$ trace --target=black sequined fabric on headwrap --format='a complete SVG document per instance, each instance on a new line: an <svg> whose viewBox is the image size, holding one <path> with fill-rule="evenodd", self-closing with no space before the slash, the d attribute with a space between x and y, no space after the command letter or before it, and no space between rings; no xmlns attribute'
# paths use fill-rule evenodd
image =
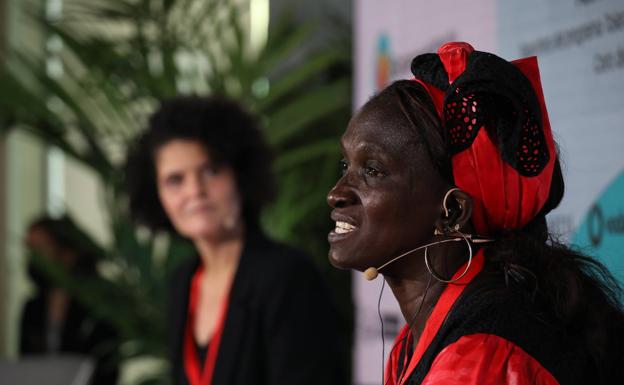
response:
<svg viewBox="0 0 624 385"><path fill-rule="evenodd" d="M441 122L441 137L451 159L452 174L455 185L468 193L474 199L472 221L479 234L494 234L522 229L539 215L543 215L542 209L547 206L556 158L554 143L542 91L537 59L533 57L508 62L492 54L476 51L468 43L452 42L441 46L437 54L426 54L416 57L411 64L415 79L429 93Z"/></svg>
<svg viewBox="0 0 624 385"><path fill-rule="evenodd" d="M489 53L473 51L468 58L465 71L450 85L447 73L438 55L428 54L420 55L413 60L411 68L415 77L436 87L445 92L444 103L444 130L443 135L451 155L458 153L471 146L480 129L485 127L492 140L499 146L502 158L522 175L527 176L538 175L550 159L548 150L541 125L541 118L538 100L528 79L516 68L497 56Z"/></svg>

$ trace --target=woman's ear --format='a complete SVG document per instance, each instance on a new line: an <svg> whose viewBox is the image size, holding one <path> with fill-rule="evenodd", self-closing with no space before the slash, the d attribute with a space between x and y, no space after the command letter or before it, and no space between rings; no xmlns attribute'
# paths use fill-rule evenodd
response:
<svg viewBox="0 0 624 385"><path fill-rule="evenodd" d="M454 197L458 204L460 208L460 213L455 220L455 223L453 223L453 228L458 225L460 230L466 226L470 222L473 210L473 201L469 194L462 190L457 190L453 192L452 197Z"/></svg>
<svg viewBox="0 0 624 385"><path fill-rule="evenodd" d="M441 234L457 231L461 231L470 221L473 208L473 201L469 194L462 190L457 188L453 188L447 192L442 203L442 208L440 217L436 224L436 233Z"/></svg>

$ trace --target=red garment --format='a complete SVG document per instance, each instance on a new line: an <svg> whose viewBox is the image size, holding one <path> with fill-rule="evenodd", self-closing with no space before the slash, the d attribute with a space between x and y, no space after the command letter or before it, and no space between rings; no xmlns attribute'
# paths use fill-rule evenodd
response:
<svg viewBox="0 0 624 385"><path fill-rule="evenodd" d="M202 265L200 265L192 278L189 300L188 315L184 333L184 367L187 379L190 385L211 385L219 349L219 347L225 323L229 301L229 296L223 299L217 325L208 348L203 366L200 365L198 354L195 344L193 333L193 328L200 288L201 280L204 270Z"/></svg>
<svg viewBox="0 0 624 385"><path fill-rule="evenodd" d="M423 381L421 385L559 385L556 379L538 362L526 352L514 344L500 337L489 334L475 334L462 337L456 342L446 347L436 358L429 372Z"/></svg>
<svg viewBox="0 0 624 385"><path fill-rule="evenodd" d="M452 307L465 288L483 268L484 256L481 249L473 259L470 269L462 278L447 286L441 295L428 320L407 366L403 363L404 370L400 378L397 378L397 371L402 350L405 344L409 343L411 336L411 331L407 324L402 330L395 341L395 345L387 365L386 376L386 383L393 385L403 385L409 376L419 362L426 349L428 348ZM466 263L453 275L453 280L457 279L466 269Z"/></svg>
<svg viewBox="0 0 624 385"><path fill-rule="evenodd" d="M556 379L536 360L515 344L495 335L479 333L464 336L445 348L437 355L422 384L433 385L530 385L559 385ZM408 383L410 377L434 339L454 305L465 289L482 270L484 261L483 248L475 256L471 267L467 274L454 284L449 284L442 293L429 318L409 360L404 353L406 348L411 342L411 331L406 324L397 337L386 367L386 385L403 385ZM457 278L464 270L466 266L461 266L452 278ZM401 374L397 373L402 366Z"/></svg>

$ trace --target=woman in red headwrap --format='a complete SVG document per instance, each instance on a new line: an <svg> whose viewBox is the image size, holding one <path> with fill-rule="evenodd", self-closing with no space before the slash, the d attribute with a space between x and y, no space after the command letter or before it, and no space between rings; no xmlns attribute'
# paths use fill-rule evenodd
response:
<svg viewBox="0 0 624 385"><path fill-rule="evenodd" d="M336 226L329 236L331 262L337 267L361 270L372 280L380 271L396 297L407 323L396 340L385 370L384 384L545 385L622 383L624 320L620 288L601 264L550 239L544 216L560 203L563 193L563 180L543 98L536 58L528 58L510 63L494 55L476 51L467 43L448 43L436 53L417 56L411 64L415 79L395 82L370 100L352 119L342 139L343 175L327 196Z"/></svg>

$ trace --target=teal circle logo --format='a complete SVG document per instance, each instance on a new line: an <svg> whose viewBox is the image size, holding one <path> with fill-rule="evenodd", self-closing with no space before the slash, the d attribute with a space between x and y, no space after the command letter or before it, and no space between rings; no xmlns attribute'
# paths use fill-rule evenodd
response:
<svg viewBox="0 0 624 385"><path fill-rule="evenodd" d="M572 239L572 244L579 247L602 262L620 282L624 285L624 170L615 179L602 193L599 198L590 209L584 218Z"/></svg>

